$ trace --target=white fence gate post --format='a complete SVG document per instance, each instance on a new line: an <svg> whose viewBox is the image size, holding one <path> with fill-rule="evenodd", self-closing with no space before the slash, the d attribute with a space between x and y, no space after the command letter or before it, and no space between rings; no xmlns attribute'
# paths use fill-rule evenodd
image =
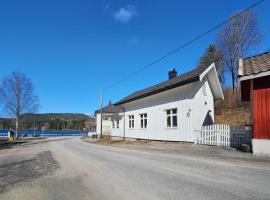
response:
<svg viewBox="0 0 270 200"><path fill-rule="evenodd" d="M217 144L219 147L220 143L221 131L220 128L222 127L218 124L216 128L215 126L217 133Z"/></svg>

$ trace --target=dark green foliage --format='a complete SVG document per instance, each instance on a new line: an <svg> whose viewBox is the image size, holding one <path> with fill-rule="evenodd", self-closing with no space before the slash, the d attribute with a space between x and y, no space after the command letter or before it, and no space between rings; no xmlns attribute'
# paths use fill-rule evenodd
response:
<svg viewBox="0 0 270 200"><path fill-rule="evenodd" d="M92 127L95 123L94 122L95 120L83 114L63 113L52 113L40 114L36 114L26 113L28 114L21 115L20 118L21 123L20 128L21 130L28 129L35 129L33 128L40 130L42 129L47 130L83 130L84 128L88 129L92 128L85 125L90 123ZM14 123L12 119L3 118L1 119L0 120L0 128L3 129L7 129L10 127L14 128Z"/></svg>
<svg viewBox="0 0 270 200"><path fill-rule="evenodd" d="M225 80L224 76L226 68L223 54L218 49L215 44L210 44L206 50L203 55L200 59L198 66L198 67L203 66L208 66L212 64L213 63L215 63L216 69L218 73L219 79L222 85L224 85Z"/></svg>

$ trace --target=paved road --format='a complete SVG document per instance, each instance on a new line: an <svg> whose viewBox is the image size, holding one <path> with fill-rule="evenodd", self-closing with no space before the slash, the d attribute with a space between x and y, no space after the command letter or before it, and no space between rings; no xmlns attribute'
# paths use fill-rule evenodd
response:
<svg viewBox="0 0 270 200"><path fill-rule="evenodd" d="M36 145L20 148L20 152L25 155L32 152L50 151L54 158L61 168L57 170L54 174L31 183L15 186L10 191L0 194L0 199L70 199L74 200L85 199L110 199L114 200L165 199L220 199L218 200L227 199L270 199L270 172L269 163L265 164L255 163L248 161L225 161L214 159L208 159L197 157L191 157L154 152L130 150L126 149L107 146L96 145L83 142L79 138L73 137L69 137L61 140L46 142ZM11 151L15 154L15 150L7 150L3 152L7 154Z"/></svg>

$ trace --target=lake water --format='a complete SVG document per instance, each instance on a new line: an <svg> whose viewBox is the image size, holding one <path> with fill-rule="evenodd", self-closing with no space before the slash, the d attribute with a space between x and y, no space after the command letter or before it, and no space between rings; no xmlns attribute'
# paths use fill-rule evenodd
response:
<svg viewBox="0 0 270 200"><path fill-rule="evenodd" d="M19 134L24 137L31 136L35 133L36 134L42 136L49 136L47 137L54 136L82 136L87 135L87 133L79 130L48 130L44 131L40 130L23 130L25 131L20 131ZM0 130L0 137L7 137L8 134L8 130Z"/></svg>

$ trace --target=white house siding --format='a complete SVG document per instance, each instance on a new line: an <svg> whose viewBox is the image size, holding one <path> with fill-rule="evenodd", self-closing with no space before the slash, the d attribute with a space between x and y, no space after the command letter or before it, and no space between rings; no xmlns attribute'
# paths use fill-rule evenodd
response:
<svg viewBox="0 0 270 200"><path fill-rule="evenodd" d="M103 114L102 127L102 133L105 135L110 135L112 131L112 122L110 117L108 115L108 119L104 119L105 115L106 114ZM99 135L101 131L100 128L101 128L100 123L101 116L99 112L96 116L96 125L97 123L96 131Z"/></svg>
<svg viewBox="0 0 270 200"><path fill-rule="evenodd" d="M181 141L194 142L194 130L199 129L202 125L208 110L212 111L210 114L214 120L213 96L208 82L198 81L180 87L169 90L147 97L134 101L125 104L125 137L156 140L177 141ZM177 108L177 121L178 127L176 128L166 128L166 115L165 110L173 108ZM120 127L112 129L112 136L117 136L124 137L124 122L123 118L120 122ZM140 114L147 113L147 129L140 129ZM128 115L134 115L134 120L135 126L133 129L129 129ZM203 85L206 84L206 95L203 94Z"/></svg>

